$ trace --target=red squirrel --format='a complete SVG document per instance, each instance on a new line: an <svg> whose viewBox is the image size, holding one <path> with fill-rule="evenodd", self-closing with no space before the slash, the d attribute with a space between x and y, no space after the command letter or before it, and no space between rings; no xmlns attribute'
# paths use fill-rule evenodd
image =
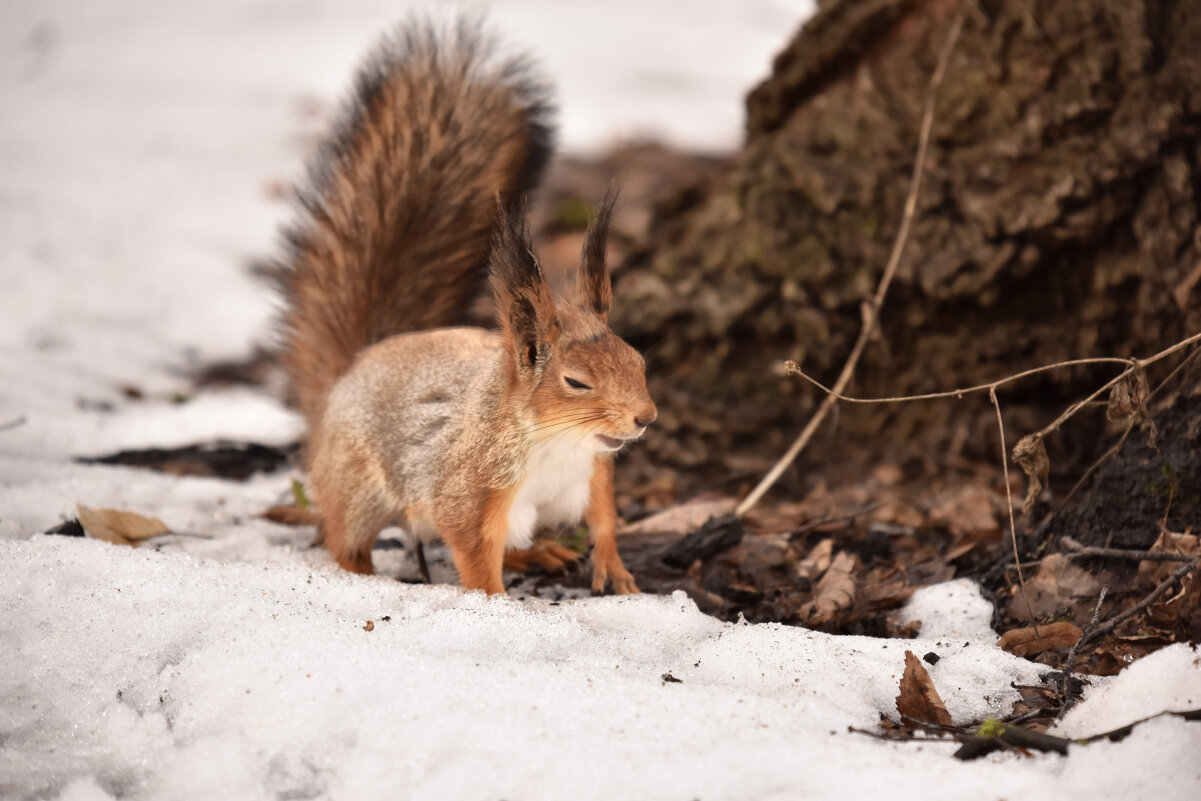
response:
<svg viewBox="0 0 1201 801"><path fill-rule="evenodd" d="M523 59L497 59L487 38L469 24L443 35L424 23L406 23L383 44L358 75L354 97L313 164L278 272L283 296L283 360L310 431L306 462L320 518L319 539L343 569L373 573L371 549L381 529L396 523L417 538L439 537L449 545L463 587L501 594L504 550L529 547L536 526L587 521L593 546L592 591L639 592L617 551L612 456L654 422L657 410L646 388L644 360L606 324L613 293L604 253L615 193L609 191L588 228L574 293L554 297L530 244L522 197L535 186L550 155L552 134L546 88ZM491 284L499 330L455 326L487 281Z"/></svg>

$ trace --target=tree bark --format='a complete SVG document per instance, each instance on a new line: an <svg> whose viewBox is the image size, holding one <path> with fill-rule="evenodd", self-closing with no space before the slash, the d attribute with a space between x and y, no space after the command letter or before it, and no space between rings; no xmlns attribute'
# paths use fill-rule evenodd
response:
<svg viewBox="0 0 1201 801"><path fill-rule="evenodd" d="M720 179L663 203L652 222L646 245L618 269L614 328L652 353L652 390L662 412L648 443L653 459L707 476L762 470L788 445L820 399L815 390L781 370L786 358L827 383L834 379L860 329L860 308L879 280L901 217L926 87L951 20L962 5L965 26L940 91L925 177L908 249L881 314L880 335L868 346L848 394L870 397L932 392L987 382L1040 364L1091 356L1147 356L1201 328L1201 5L1182 0L828 0L776 59L772 75L748 95L746 144ZM985 396L970 399L883 406L841 406L835 435L840 448L860 445L875 457L940 456L950 448L995 462L997 450L996 420ZM1066 369L1024 381L999 393L1011 445L1115 374L1113 367ZM1048 441L1057 470L1078 472L1099 450L1104 412L1084 412ZM794 484L831 456L819 441L790 476ZM1151 384L1175 363L1158 365Z"/></svg>

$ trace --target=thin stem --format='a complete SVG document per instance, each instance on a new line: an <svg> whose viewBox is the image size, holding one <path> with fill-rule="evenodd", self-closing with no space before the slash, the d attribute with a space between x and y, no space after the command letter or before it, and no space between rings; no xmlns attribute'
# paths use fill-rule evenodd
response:
<svg viewBox="0 0 1201 801"><path fill-rule="evenodd" d="M1013 502L1008 469L1008 457L1002 416L995 388L990 388L989 396L996 412L1000 438L1000 445L1002 456L1003 476L1006 492L1006 497L1014 559L1017 570L1019 582L1031 624L1034 628L1035 638L1041 637L1031 604L1024 580L1022 565L1019 554L1013 509Z"/></svg>
<svg viewBox="0 0 1201 801"><path fill-rule="evenodd" d="M883 404L947 398L960 398L965 395L994 389L1029 376L1065 367L1096 364L1126 364L1126 369L1088 399L1072 407L1071 413L1087 403L1136 368L1150 365L1201 339L1201 332L1178 342L1162 351L1143 360L1132 360L1113 357L1085 358L1058 362L1033 368L984 384L927 394L877 398L860 398L843 395L836 389L830 389L804 372L793 362L786 363L787 372L795 374L812 384L827 395L844 402L859 404ZM1170 378L1183 366L1183 362L1167 377ZM1190 360L1200 351L1196 351L1184 360Z"/></svg>
<svg viewBox="0 0 1201 801"><path fill-rule="evenodd" d="M916 395L876 398L861 398L846 396L835 392L801 370L795 362L786 362L786 371L799 376L827 394L834 395L837 400L858 404L875 404L894 403L949 398L961 398L965 395L990 390L1026 377L1064 367L1093 364L1103 364L1112 363L1129 365L1129 359L1098 357L1064 361L1041 366L1008 376L989 383L946 391Z"/></svg>

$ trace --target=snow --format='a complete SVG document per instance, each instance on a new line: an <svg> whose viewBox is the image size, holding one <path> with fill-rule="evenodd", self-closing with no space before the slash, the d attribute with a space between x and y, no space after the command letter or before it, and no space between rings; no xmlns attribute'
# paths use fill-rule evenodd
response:
<svg viewBox="0 0 1201 801"><path fill-rule="evenodd" d="M266 337L273 299L246 266L271 251L286 208L275 188L292 180L365 47L412 3L364 0L336 3L222 0L202 4L9 0L0 9L0 550L0 798L86 799L431 798L909 798L1196 797L1201 726L1165 717L1140 726L1125 741L1072 749L1070 757L997 754L971 764L951 759L951 743L891 744L849 732L892 714L905 649L942 657L929 671L957 723L1008 712L1016 683L1037 683L1040 667L997 650L988 605L967 581L923 590L899 614L924 623L916 641L831 636L777 625L729 625L704 616L687 598L486 599L450 585L410 586L389 578L412 570L405 550L377 551L382 577L348 576L308 544L312 530L285 528L257 518L264 507L288 497L288 475L259 476L241 483L75 463L76 456L232 437L285 444L299 432L298 419L271 397L248 390L207 390L188 400L187 369L213 359L244 357ZM721 149L738 143L742 97L811 6L809 0L572 3L497 0L488 15L515 47L537 52L559 85L564 147L586 153L619 138L650 133L687 148ZM1062 727L1074 734L1104 730L1170 708L1198 705L1201 662L1195 649L1176 644L1093 686ZM164 519L176 533L136 550L83 539L37 534L74 513L75 503L132 510Z"/></svg>
<svg viewBox="0 0 1201 801"><path fill-rule="evenodd" d="M996 635L991 626L993 611L992 604L984 598L977 584L969 580L961 579L943 583L913 596L894 615L895 620L900 624L916 620L921 622L921 634L928 639L933 638L950 642L989 642L995 640Z"/></svg>
<svg viewBox="0 0 1201 801"><path fill-rule="evenodd" d="M998 755L975 764L950 759L953 743L891 744L846 732L848 725L872 730L882 713L891 715L905 649L942 655L930 671L957 723L1004 712L1016 696L1009 683L1034 683L1041 668L982 642L969 645L832 636L784 626L724 624L702 614L684 595L559 602L486 598L447 586L415 586L299 565L217 561L54 536L0 542L0 578L10 610L0 623L0 702L5 710L0 770L8 796L175 798L709 798L864 797L884 790L893 798L1017 797L1032 792L1116 799L1105 777L1082 772L1075 763L1138 765L1146 752L1163 765L1178 759L1185 773L1143 777L1170 797L1192 786L1201 727L1158 721L1122 743L1076 749L1069 758ZM1184 645L1159 652L1180 661L1199 657Z"/></svg>
<svg viewBox="0 0 1201 801"><path fill-rule="evenodd" d="M1112 730L1166 711L1187 711L1201 708L1201 651L1180 646L1176 646L1158 651L1134 663L1111 680L1102 684L1090 696L1091 703L1070 710L1053 733L1066 737L1079 737Z"/></svg>

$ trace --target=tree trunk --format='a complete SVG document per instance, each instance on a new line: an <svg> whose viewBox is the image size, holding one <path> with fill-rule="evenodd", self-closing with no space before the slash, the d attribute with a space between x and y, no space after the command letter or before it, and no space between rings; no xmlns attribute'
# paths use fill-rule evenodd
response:
<svg viewBox="0 0 1201 801"><path fill-rule="evenodd" d="M932 392L983 383L1045 363L1091 356L1146 356L1200 329L1201 265L1201 4L1177 0L828 0L775 61L773 74L749 94L746 144L728 170L704 191L682 194L658 210L645 247L618 272L615 329L652 353L652 390L663 412L649 443L653 459L705 476L762 470L787 446L821 399L816 390L781 370L785 358L830 385L860 329L860 306L878 282L900 220L929 79L955 13L962 5L965 23L939 94L925 177L908 249L848 394L870 397ZM995 416L985 394L966 399L881 406L846 405L804 459L810 470L831 464L829 446L863 446L873 457L941 456L949 449L994 462L999 458ZM1009 446L1115 375L1120 366L1065 369L1023 381L1000 392ZM1077 473L1100 449L1105 412L1086 410L1049 443L1055 469ZM1179 360L1158 365L1151 385ZM1201 485L1195 462L1183 470ZM804 464L788 480L804 479ZM1188 419L1201 419L1194 401Z"/></svg>

